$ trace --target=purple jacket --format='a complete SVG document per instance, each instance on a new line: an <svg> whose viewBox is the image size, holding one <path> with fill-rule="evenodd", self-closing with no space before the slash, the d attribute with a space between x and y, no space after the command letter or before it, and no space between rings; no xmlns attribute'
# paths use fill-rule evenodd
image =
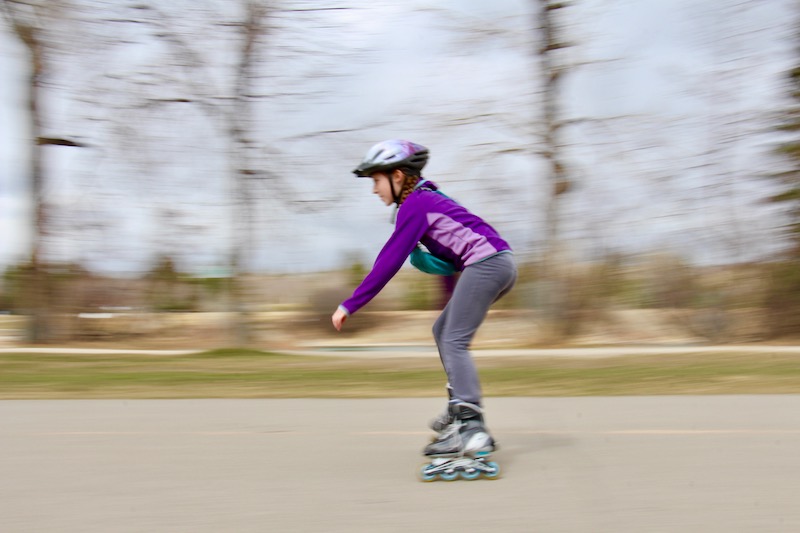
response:
<svg viewBox="0 0 800 533"><path fill-rule="evenodd" d="M452 263L458 271L499 253L512 250L507 242L502 239L494 228L453 200L434 191L438 188L431 181L421 182L421 187L411 193L402 204L398 212L395 230L380 252L371 271L355 290L352 296L340 305L348 313L352 315L374 298L400 269L419 241L435 256Z"/></svg>

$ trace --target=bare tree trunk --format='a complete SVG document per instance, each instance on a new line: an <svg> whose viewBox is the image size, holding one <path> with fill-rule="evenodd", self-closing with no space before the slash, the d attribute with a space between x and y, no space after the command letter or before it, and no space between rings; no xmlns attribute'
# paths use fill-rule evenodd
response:
<svg viewBox="0 0 800 533"><path fill-rule="evenodd" d="M253 339L249 308L246 275L255 241L255 209L256 203L254 181L259 177L251 153L254 147L251 138L252 130L247 123L253 115L253 108L249 105L250 83L253 78L252 70L256 61L257 41L265 30L266 7L256 2L248 2L246 6L246 19L242 25L242 38L233 96L233 106L227 115L229 128L232 180L233 215L232 225L234 232L232 239L234 244L231 253L231 285L230 290L233 339L238 346L247 346Z"/></svg>
<svg viewBox="0 0 800 533"><path fill-rule="evenodd" d="M43 45L38 31L33 25L26 22L14 11L21 4L7 0L3 0L3 12L18 39L22 42L29 54L29 72L27 87L27 113L32 141L30 149L29 170L30 195L32 208L30 258L29 270L25 282L25 307L27 307L30 319L26 340L33 343L45 342L49 336L47 315L49 306L48 297L47 276L42 261L43 240L47 232L47 211L43 193L44 185L43 143L42 130L42 113L41 106L42 78L45 70Z"/></svg>
<svg viewBox="0 0 800 533"><path fill-rule="evenodd" d="M565 67L557 63L553 57L555 52L567 46L559 39L557 23L555 19L555 12L566 7L566 3L549 0L535 0L539 6L537 14L541 38L538 51L541 78L543 82L543 143L542 154L547 162L548 174L547 203L545 209L545 227L546 235L544 257L542 263L542 309L548 333L560 338L565 330L566 310L566 291L560 273L564 265L559 265L560 235L560 197L569 190L569 183L561 157L561 145L559 135L563 122L560 115L559 102L560 83Z"/></svg>
<svg viewBox="0 0 800 533"><path fill-rule="evenodd" d="M238 346L249 345L253 339L249 314L247 278L247 270L251 264L251 254L255 241L257 197L255 183L263 174L257 167L256 151L260 145L254 137L255 110L253 104L256 99L253 83L258 76L256 71L259 51L259 40L266 30L267 3L255 0L241 0L244 13L243 20L223 23L227 26L236 28L237 40L236 54L237 62L232 75L232 83L223 103L205 83L209 79L193 71L204 66L203 55L197 52L190 43L190 39L184 39L169 16L154 2L143 7L156 15L151 21L159 30L159 36L174 49L175 55L188 71L188 89L192 98L180 98L179 102L197 102L208 116L218 122L227 140L226 158L230 176L228 190L230 206L230 247L227 258L228 273L226 306L230 319L227 325L230 342Z"/></svg>
<svg viewBox="0 0 800 533"><path fill-rule="evenodd" d="M41 43L37 39L34 31L30 29L29 37L26 43L31 55L31 71L28 84L28 99L29 117L32 137L35 141L31 145L30 174L33 215L32 221L33 225L31 248L31 284L30 288L31 318L28 340L34 343L45 342L50 336L48 323L49 299L48 277L42 264L43 244L47 231L48 220L46 203L43 193L45 180L44 175L43 146L39 141L42 132L41 109L41 78L43 71L43 56Z"/></svg>

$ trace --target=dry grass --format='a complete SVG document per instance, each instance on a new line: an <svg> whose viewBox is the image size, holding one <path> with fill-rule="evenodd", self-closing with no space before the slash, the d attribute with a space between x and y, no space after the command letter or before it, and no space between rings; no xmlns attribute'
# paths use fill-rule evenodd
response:
<svg viewBox="0 0 800 533"><path fill-rule="evenodd" d="M181 356L119 355L0 354L0 399L53 398L282 398L300 397L355 398L440 396L443 392L444 376L437 358L369 359L359 358L294 356L243 350L220 350ZM634 356L598 359L562 358L482 358L478 362L485 393L490 396L545 396L800 393L800 356L705 353L667 356Z"/></svg>

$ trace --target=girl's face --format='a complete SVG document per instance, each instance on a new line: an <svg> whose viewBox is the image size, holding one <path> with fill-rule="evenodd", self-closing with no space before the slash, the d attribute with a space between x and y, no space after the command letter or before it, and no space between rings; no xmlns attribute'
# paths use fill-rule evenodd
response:
<svg viewBox="0 0 800 533"><path fill-rule="evenodd" d="M394 203L394 199L390 183L390 181L385 173L376 173L371 176L373 183L373 193L378 195L381 200L388 206L392 205ZM403 176L401 172L395 171L392 176L392 178L395 183L395 191L399 191L402 181Z"/></svg>

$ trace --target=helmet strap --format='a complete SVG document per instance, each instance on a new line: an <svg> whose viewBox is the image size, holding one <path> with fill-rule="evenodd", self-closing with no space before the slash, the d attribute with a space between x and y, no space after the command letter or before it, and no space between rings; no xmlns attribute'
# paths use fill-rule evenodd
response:
<svg viewBox="0 0 800 533"><path fill-rule="evenodd" d="M403 181L400 186L400 190L396 192L393 178L394 170L391 173L387 174L389 181L392 194L394 201L398 208L399 208L401 200L401 195L403 191L406 182L407 176L403 171Z"/></svg>
<svg viewBox="0 0 800 533"><path fill-rule="evenodd" d="M403 171L404 178L400 188L399 192L396 191L393 178L394 170L387 174L387 178L389 181L390 186L395 205L395 209L394 209L390 218L390 223L393 224L396 222L397 214L400 208L401 196L406 182L407 176Z"/></svg>

